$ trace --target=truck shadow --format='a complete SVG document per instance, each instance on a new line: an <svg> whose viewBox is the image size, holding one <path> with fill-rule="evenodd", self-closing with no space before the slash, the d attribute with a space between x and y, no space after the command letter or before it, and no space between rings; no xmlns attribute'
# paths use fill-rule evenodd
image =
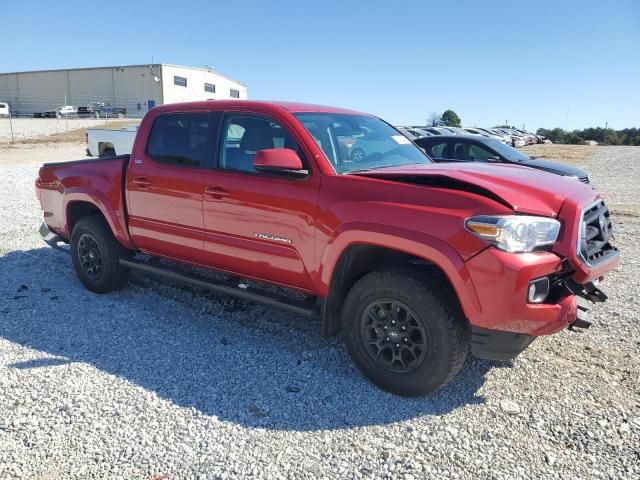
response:
<svg viewBox="0 0 640 480"><path fill-rule="evenodd" d="M67 255L46 248L11 252L0 258L0 337L38 352L7 366L28 374L31 369L42 368L61 369L58 375L69 375L68 363L85 362L104 372L140 386L181 407L193 408L205 415L247 426L279 430L309 431L386 424L427 415L443 415L465 405L482 404L485 398L478 393L488 369L498 366L509 367L510 363L491 362L469 359L461 372L449 385L428 398L404 399L384 392L371 385L354 367L339 341L322 339L319 323L260 306L237 304L231 309L227 298L214 301L191 291L160 286L148 288L133 285L120 292L98 296L85 290L76 278Z"/></svg>

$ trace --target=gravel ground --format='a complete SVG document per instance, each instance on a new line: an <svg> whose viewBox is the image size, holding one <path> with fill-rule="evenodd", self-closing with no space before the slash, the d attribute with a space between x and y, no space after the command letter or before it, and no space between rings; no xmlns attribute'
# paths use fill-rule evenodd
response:
<svg viewBox="0 0 640 480"><path fill-rule="evenodd" d="M100 126L104 126L107 122L103 119L76 118L64 119L45 119L23 118L12 118L14 139L17 141L61 133L75 129ZM11 141L11 126L8 118L0 118L0 143L6 143Z"/></svg>
<svg viewBox="0 0 640 480"><path fill-rule="evenodd" d="M603 285L611 300L594 308L595 325L584 333L565 333L538 340L514 362L489 362L470 359L454 381L435 395L424 399L402 399L376 389L355 370L339 341L321 339L320 324L274 310L170 287L139 278L123 292L99 296L86 291L74 276L68 257L43 246L35 233L41 214L32 189L38 163L45 159L82 158L82 144L0 149L0 169L4 181L0 205L0 478L54 479L75 478L143 479L259 478L638 478L640 474L640 320L637 291L640 284L639 202L634 189L640 181L640 148L599 147L586 166L614 209L616 233L624 264Z"/></svg>

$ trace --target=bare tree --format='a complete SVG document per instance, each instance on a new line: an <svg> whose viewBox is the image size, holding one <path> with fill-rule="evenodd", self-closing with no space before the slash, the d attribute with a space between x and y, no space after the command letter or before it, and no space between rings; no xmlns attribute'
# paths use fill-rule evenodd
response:
<svg viewBox="0 0 640 480"><path fill-rule="evenodd" d="M435 111L434 111L429 114L429 115L426 120L426 125L429 126L438 126L441 122L441 118L442 114Z"/></svg>

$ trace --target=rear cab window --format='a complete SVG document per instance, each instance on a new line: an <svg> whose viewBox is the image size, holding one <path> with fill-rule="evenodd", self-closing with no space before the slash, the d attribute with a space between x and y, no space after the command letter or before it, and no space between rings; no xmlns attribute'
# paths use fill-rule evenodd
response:
<svg viewBox="0 0 640 480"><path fill-rule="evenodd" d="M197 168L203 165L210 149L210 139L214 136L210 133L210 115L206 113L171 113L160 115L155 119L149 135L146 154L157 163L192 168Z"/></svg>

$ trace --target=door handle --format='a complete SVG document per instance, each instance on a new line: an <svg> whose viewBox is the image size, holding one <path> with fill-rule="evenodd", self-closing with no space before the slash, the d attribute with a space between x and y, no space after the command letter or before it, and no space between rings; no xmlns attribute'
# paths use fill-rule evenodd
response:
<svg viewBox="0 0 640 480"><path fill-rule="evenodd" d="M205 188L204 195L214 199L221 199L230 196L230 192L221 187L217 186L211 186Z"/></svg>
<svg viewBox="0 0 640 480"><path fill-rule="evenodd" d="M152 183L151 182L148 178L144 177L134 177L133 182L135 184L143 188L148 186Z"/></svg>

